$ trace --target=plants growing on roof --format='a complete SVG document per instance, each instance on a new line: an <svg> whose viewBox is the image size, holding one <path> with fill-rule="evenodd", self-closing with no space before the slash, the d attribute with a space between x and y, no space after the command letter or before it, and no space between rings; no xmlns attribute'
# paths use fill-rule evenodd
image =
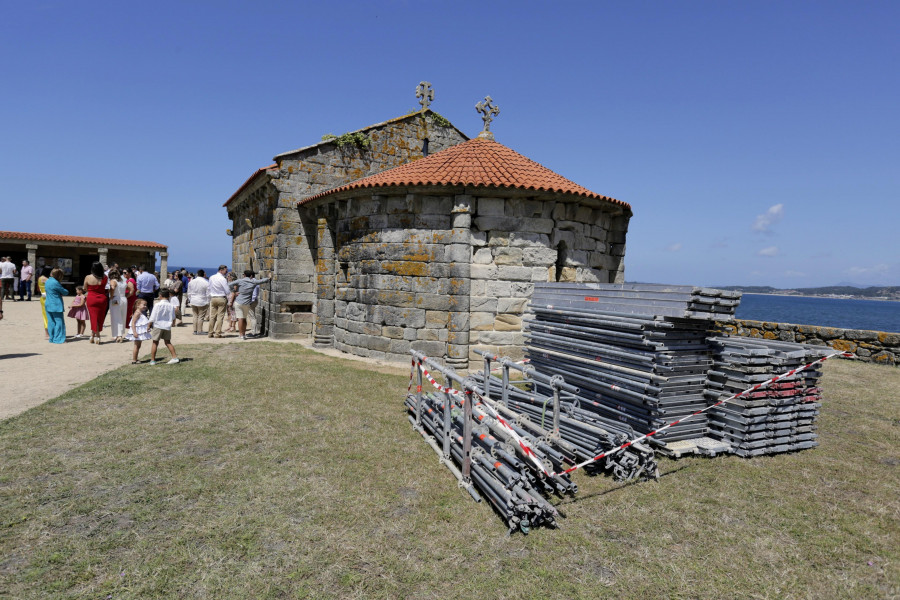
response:
<svg viewBox="0 0 900 600"><path fill-rule="evenodd" d="M452 125L450 121L438 113L431 111L432 121L435 125L440 127L447 128L451 127Z"/></svg>
<svg viewBox="0 0 900 600"><path fill-rule="evenodd" d="M359 132L354 132L350 133L346 133L339 136L332 134L326 134L322 136L321 141L333 141L338 147L343 148L346 146L354 146L362 150L367 148L371 145L371 140L365 133Z"/></svg>

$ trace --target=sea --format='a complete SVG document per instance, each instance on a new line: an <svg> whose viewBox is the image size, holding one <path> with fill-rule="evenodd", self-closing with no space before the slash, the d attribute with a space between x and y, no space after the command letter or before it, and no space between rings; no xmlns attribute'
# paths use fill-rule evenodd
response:
<svg viewBox="0 0 900 600"><path fill-rule="evenodd" d="M174 269L179 269L179 270L183 268L190 273L195 273L202 268L205 271L207 278L213 274L217 272L218 265L212 266L203 266L199 267L168 263L168 268L170 272ZM160 266L158 263L155 268L157 272L160 270Z"/></svg>
<svg viewBox="0 0 900 600"><path fill-rule="evenodd" d="M891 332L900 332L900 302L871 300L755 294L744 293L735 316L739 319L743 319L855 329Z"/></svg>

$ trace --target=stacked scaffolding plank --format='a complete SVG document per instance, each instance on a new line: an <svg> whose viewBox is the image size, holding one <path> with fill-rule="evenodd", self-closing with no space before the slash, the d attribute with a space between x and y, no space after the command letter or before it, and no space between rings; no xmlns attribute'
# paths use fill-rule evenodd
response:
<svg viewBox="0 0 900 600"><path fill-rule="evenodd" d="M809 369L710 410L709 415L709 436L730 443L733 452L741 456L756 456L811 448L817 445L816 422L821 405L820 370ZM709 341L714 357L714 364L708 375L708 396L713 402L743 391L761 382L769 380L775 374L786 372L820 358L827 353L820 348L785 342L733 337L711 337Z"/></svg>
<svg viewBox="0 0 900 600"><path fill-rule="evenodd" d="M740 299L740 293L697 287L648 284L536 284L531 306L534 317L527 323L528 357L541 373L563 376L566 381L580 388L578 408L591 413L599 419L612 419L628 425L639 433L646 433L708 406L705 394L706 374L712 363L707 340L714 320L731 320ZM705 415L675 426L659 438L667 443L704 437L707 430Z"/></svg>

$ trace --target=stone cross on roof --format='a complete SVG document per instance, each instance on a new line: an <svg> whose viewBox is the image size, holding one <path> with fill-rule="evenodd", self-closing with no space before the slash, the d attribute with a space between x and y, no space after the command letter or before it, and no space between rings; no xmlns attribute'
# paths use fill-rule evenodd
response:
<svg viewBox="0 0 900 600"><path fill-rule="evenodd" d="M434 101L434 91L430 82L423 81L417 86L416 93L416 97L419 98L419 102L422 107L422 111L426 110L430 104L430 103Z"/></svg>
<svg viewBox="0 0 900 600"><path fill-rule="evenodd" d="M483 102L477 103L475 107L477 112L481 113L484 124L484 128L478 137L482 138L493 139L493 135L490 131L490 124L494 117L498 116L500 113L500 108L492 104L493 100L490 96L486 96Z"/></svg>

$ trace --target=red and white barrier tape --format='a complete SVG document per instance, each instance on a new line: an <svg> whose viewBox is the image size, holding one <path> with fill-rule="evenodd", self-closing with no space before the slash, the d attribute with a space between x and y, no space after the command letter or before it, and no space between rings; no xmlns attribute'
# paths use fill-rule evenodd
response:
<svg viewBox="0 0 900 600"><path fill-rule="evenodd" d="M515 432L508 422L503 419L483 397L476 393L471 392L482 400L481 406L485 407L489 413L518 444L527 458L547 477L551 477L568 474L604 458L613 455L679 424L717 407L763 388L767 387L781 380L802 372L835 356L841 356L852 358L854 354L847 352L838 352L823 357L805 365L781 374L771 379L753 386L743 391L726 398L655 430L624 443L617 447L586 460L560 472L548 472L545 467L525 440ZM446 388L440 385L430 374L421 362L417 364L413 359L413 365L418 367L422 372L425 378L439 391L453 395L460 396L464 392L451 388Z"/></svg>
<svg viewBox="0 0 900 600"><path fill-rule="evenodd" d="M506 433L518 444L526 458L527 458L546 476L551 477L556 474L548 472L543 463L537 456L528 443L520 436L516 432L508 422L487 402L482 402L481 405L491 417L495 419ZM422 372L424 377L437 389L441 392L457 396L463 395L462 391L441 386L431 375L421 362L417 365ZM477 396L483 401L485 398L474 392L464 392Z"/></svg>
<svg viewBox="0 0 900 600"><path fill-rule="evenodd" d="M775 377L715 403L703 409L696 411L685 417L668 424L656 430L640 436L617 447L573 466L563 471L562 474L567 474L599 460L619 452L631 446L681 423L721 405L768 386L781 380L806 370L835 356L853 357L853 353L845 352L840 352L831 354L805 365L781 374Z"/></svg>

